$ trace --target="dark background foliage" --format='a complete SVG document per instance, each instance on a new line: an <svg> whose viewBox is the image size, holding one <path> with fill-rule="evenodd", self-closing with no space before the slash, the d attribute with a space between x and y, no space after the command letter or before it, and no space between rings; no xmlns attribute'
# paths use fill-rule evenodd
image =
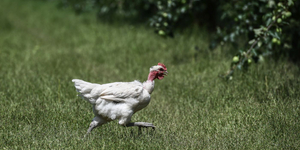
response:
<svg viewBox="0 0 300 150"><path fill-rule="evenodd" d="M232 51L237 53L236 55L239 59L238 63L235 62L230 66L237 65L239 69L243 68L247 68L248 64L245 61L251 59L257 62L265 56L272 54L273 58L277 59L283 56L287 56L292 61L298 63L299 52L300 46L298 40L300 36L300 26L298 16L300 15L298 10L300 5L298 1L286 0L255 0L243 1L231 0L227 1L217 0L168 0L164 1L156 0L138 0L134 1L124 0L61 0L58 5L60 8L72 7L77 14L88 12L96 12L98 18L111 22L119 20L129 23L147 23L153 28L154 32L163 37L175 37L176 33L187 28L194 27L204 27L212 33L210 45L210 50L220 45L231 45ZM290 13L288 18L285 15L286 11ZM271 18L277 15L276 21ZM277 22L278 17L283 21ZM254 44L253 46L249 46L249 43Z"/></svg>

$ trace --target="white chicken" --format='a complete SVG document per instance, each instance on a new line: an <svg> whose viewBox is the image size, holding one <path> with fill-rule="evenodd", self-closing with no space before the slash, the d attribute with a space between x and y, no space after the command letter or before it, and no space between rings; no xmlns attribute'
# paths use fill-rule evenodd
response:
<svg viewBox="0 0 300 150"><path fill-rule="evenodd" d="M154 79L163 79L166 74L167 76L167 69L165 65L161 63L157 63L159 64L150 68L150 72L148 76L148 80L142 83L136 80L132 82L117 82L105 84L96 84L77 79L71 81L75 83L75 87L80 96L92 104L93 110L95 116L90 124L86 135L88 134L95 128L113 120L118 119L120 125L127 127L133 126L144 127L152 127L154 130L155 126L151 123L143 122L130 122L133 114L140 110L144 108L149 104L150 100L150 95L154 89Z"/></svg>

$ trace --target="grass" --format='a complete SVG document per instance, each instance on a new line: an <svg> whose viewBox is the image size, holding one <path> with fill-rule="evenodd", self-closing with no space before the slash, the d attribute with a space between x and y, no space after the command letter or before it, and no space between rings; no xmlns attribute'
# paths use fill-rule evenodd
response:
<svg viewBox="0 0 300 150"><path fill-rule="evenodd" d="M278 61L268 60L258 65L252 65L247 73L238 72L232 81L225 81L217 76L227 71L232 56L227 48L219 48L213 51L208 50L209 33L203 30L182 33L174 39L162 39L155 35L148 28L126 24L109 24L97 21L94 15L88 14L77 16L70 10L57 10L53 1L43 2L39 1L4 0L0 2L0 116L0 149L7 149L181 149L300 149L300 92L300 71L298 66L283 59ZM169 75L162 80L156 81L156 86L152 96L152 101L145 109L134 115L132 121L142 121L151 122L159 128L155 131L146 128L140 135L137 128L125 128L120 126L114 121L95 129L87 139L82 139L93 116L90 104L78 97L71 81L74 77L97 83L106 83L119 81L146 80L149 68L161 61L168 67ZM199 53L194 50L195 44L201 47Z"/></svg>

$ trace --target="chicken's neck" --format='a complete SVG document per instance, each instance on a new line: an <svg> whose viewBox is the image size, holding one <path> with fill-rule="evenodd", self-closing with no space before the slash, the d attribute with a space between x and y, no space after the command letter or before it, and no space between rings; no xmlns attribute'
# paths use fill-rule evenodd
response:
<svg viewBox="0 0 300 150"><path fill-rule="evenodd" d="M148 76L148 80L143 83L143 88L147 90L150 95L153 91L154 89L154 81L157 77L156 78L156 73L152 72L150 72Z"/></svg>

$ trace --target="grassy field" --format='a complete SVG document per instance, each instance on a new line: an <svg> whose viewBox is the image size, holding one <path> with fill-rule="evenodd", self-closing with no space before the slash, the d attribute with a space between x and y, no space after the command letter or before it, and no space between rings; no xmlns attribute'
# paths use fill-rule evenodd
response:
<svg viewBox="0 0 300 150"><path fill-rule="evenodd" d="M176 149L300 149L300 72L299 67L285 60L267 60L263 63L251 66L249 71L245 73L237 73L232 81L225 81L217 76L227 71L232 56L227 48L219 48L213 51L208 50L209 33L200 30L182 33L174 39L162 39L145 27L126 24L109 24L96 20L95 14L87 14L76 16L71 10L57 10L53 1L48 2L13 0L1 0L0 5L0 141L0 149ZM163 62L168 68L169 75L162 80L156 81L156 86L152 96L152 100L148 107L133 116L132 121L142 121L151 122L157 126L157 130L144 129L140 135L137 128L125 128L118 125L117 121L112 122L95 129L88 138L82 139L93 117L92 109L89 103L77 97L75 89L71 80L77 78L96 83L106 83L119 81L146 80L150 66ZM196 45L200 47L200 52L193 50Z"/></svg>

